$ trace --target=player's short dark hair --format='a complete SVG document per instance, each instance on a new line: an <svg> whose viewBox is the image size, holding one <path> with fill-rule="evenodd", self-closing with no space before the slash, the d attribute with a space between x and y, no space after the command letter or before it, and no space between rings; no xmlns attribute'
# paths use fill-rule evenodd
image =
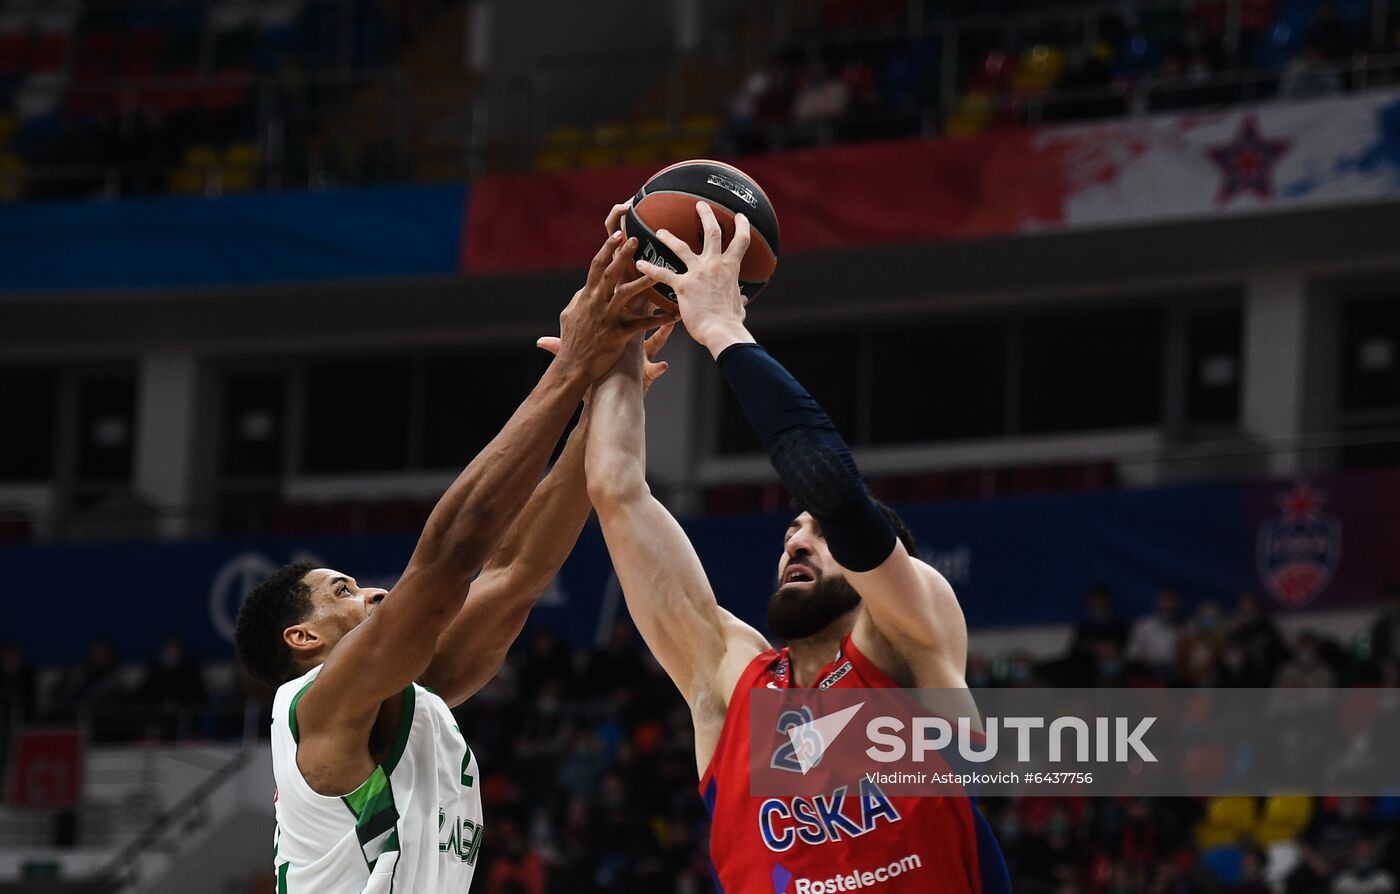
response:
<svg viewBox="0 0 1400 894"><path fill-rule="evenodd" d="M317 567L313 562L299 561L282 567L252 589L244 599L237 616L235 628L235 646L238 659L251 676L273 689L292 678L295 665L293 654L283 637L285 629L303 621L312 613L311 589L304 579L307 573Z"/></svg>
<svg viewBox="0 0 1400 894"><path fill-rule="evenodd" d="M895 510L878 500L872 497L873 501L893 530L897 538L905 547L909 555L917 558L919 554L918 547L914 537L907 525Z"/></svg>

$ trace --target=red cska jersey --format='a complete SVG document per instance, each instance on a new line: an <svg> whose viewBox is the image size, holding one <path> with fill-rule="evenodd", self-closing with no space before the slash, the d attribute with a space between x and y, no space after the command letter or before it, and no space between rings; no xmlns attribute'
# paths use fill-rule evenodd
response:
<svg viewBox="0 0 1400 894"><path fill-rule="evenodd" d="M835 791L831 798L766 798L750 796L750 732L746 693L753 688L791 688L790 659L786 649L764 651L747 666L734 690L715 753L700 782L700 791L711 816L711 857L720 894L826 894L862 890L872 894L997 894L1011 891L1006 863L988 823L966 797L886 796L876 786L854 798ZM835 659L818 673L814 685L823 688L889 688L897 685L856 649L847 634Z"/></svg>

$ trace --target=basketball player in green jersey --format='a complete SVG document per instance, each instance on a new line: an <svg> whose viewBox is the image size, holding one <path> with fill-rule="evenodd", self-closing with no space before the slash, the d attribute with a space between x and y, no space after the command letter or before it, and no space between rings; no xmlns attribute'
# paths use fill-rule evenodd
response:
<svg viewBox="0 0 1400 894"><path fill-rule="evenodd" d="M360 587L351 576L301 563L283 568L248 594L239 614L235 641L240 659L252 675L277 688L272 717L273 768L277 789L274 862L279 893L356 894L467 892L483 840L478 766L449 711L493 676L530 609L564 561L590 511L582 473L583 421L550 476L536 487L553 448L590 384L613 365L630 336L665 320L637 314L628 306L648 280L619 285L637 246L614 233L594 258L585 284L562 314L560 336L547 342L556 355L539 382L494 440L463 471L432 511L403 576L391 591ZM313 437L373 437L347 419L344 431L317 431ZM463 383L463 405L470 405L470 383Z"/></svg>

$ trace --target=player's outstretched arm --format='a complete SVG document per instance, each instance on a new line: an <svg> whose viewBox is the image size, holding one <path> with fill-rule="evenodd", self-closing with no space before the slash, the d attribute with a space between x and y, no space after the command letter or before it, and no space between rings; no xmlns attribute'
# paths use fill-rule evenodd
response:
<svg viewBox="0 0 1400 894"><path fill-rule="evenodd" d="M722 723L724 706L745 665L768 646L759 633L720 609L693 546L675 519L652 495L645 479L645 423L643 411L640 345L631 345L616 367L594 385L586 460L588 488L630 613L648 646L688 702L697 719L697 734L704 736L701 720L717 711Z"/></svg>
<svg viewBox="0 0 1400 894"><path fill-rule="evenodd" d="M551 584L573 548L592 509L587 492L584 471L584 452L591 409L587 406L550 473L541 481L474 583L465 604L437 642L436 653L421 680L453 707L468 699L497 673L532 609ZM648 385L665 372L666 364L650 362L665 343L672 327L667 325L646 342L646 377ZM541 346L552 352L558 350L558 339L540 339Z"/></svg>
<svg viewBox="0 0 1400 894"><path fill-rule="evenodd" d="M403 576L373 612L335 646L317 681L300 701L297 713L303 729L362 733L372 721L380 703L426 671L439 636L462 607L471 582L499 543L537 484L555 444L590 383L610 367L631 337L657 321L634 313L628 308L638 288L617 285L635 250L635 241L610 236L591 264L587 281L562 314L559 352L539 382L504 427L455 480L432 511Z"/></svg>
<svg viewBox="0 0 1400 894"><path fill-rule="evenodd" d="M759 346L744 325L745 305L738 286L738 267L749 244L750 228L743 215L736 215L734 236L728 249L721 251L721 229L708 204L698 203L705 234L704 249L697 255L681 240L663 230L657 235L683 259L688 270L682 274L639 261L637 269L675 289L686 330L713 354L753 428L767 448L776 471L799 504L816 518L834 558L850 573L850 581L861 596L875 631L856 624L857 645L879 653L884 639L920 685L949 685L962 682L966 629L949 583L931 567L909 555L866 489L850 453L825 411L791 375Z"/></svg>
<svg viewBox="0 0 1400 894"><path fill-rule="evenodd" d="M558 460L531 496L476 579L463 606L439 638L431 662L420 679L452 707L466 701L497 673L531 610L549 586L573 548L591 510L584 482L583 455L588 414L586 408Z"/></svg>

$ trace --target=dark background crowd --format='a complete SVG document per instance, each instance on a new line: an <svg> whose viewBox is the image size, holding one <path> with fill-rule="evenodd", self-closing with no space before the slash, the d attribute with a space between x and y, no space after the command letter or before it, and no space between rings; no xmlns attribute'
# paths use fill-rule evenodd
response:
<svg viewBox="0 0 1400 894"><path fill-rule="evenodd" d="M574 650L546 627L526 632L497 679L456 712L483 769L482 793L492 832L477 882L487 894L543 894L547 892L709 891L708 822L699 794L688 708L624 620L603 646ZM1400 819L1400 796L1373 798L984 798L980 806L997 830L1019 892L1265 892L1269 875L1281 879L1288 894L1398 891L1400 848L1392 840ZM1307 630L1287 637L1257 596L1243 593L1230 605L1162 592L1152 613L1134 620L1120 616L1107 589L1091 592L1064 654L1046 661L1018 653L970 656L967 678L970 687L1262 687L1395 686L1400 679L1400 591L1365 633L1348 642ZM147 663L129 664L104 641L93 642L85 662L37 675L14 644L0 652L0 686L6 727L36 721L83 721L97 743L237 739L248 711L264 736L271 695L240 676L223 686L171 636Z"/></svg>
<svg viewBox="0 0 1400 894"><path fill-rule="evenodd" d="M1400 13L1374 14L1390 0L1211 0L1095 5L1069 2L973 3L960 0L826 0L792 4L793 20L766 63L746 71L736 91L723 86L734 65L715 63L700 97L689 97L685 120L661 120L650 98L616 121L538 121L538 146L496 145L488 134L473 134L448 154L481 155L467 166L562 169L720 153L743 154L814 145L901 137L973 134L997 128L1223 106L1254 100L1319 98L1400 82ZM460 72L450 108L434 108L423 122L402 119L424 88L382 76L394 66L405 67L432 33L464 27L451 13L463 3L396 0L268 0L255 4L167 0L69 2L9 5L0 17L0 201L163 193L203 194L431 179L450 173L420 154L419 132L462 117L477 95L473 75Z"/></svg>

